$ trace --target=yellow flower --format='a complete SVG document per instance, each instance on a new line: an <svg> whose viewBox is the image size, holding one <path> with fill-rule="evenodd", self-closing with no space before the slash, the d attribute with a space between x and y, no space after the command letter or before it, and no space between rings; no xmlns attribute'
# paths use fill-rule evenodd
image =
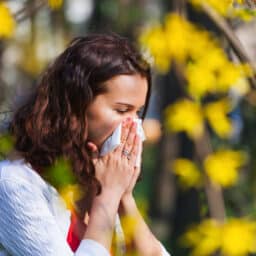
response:
<svg viewBox="0 0 256 256"><path fill-rule="evenodd" d="M193 187L197 187L201 185L202 183L202 177L200 172L196 165L191 161L187 159L183 158L178 158L180 159L176 159L171 166L173 171L178 177L180 184L186 188Z"/></svg>
<svg viewBox="0 0 256 256"><path fill-rule="evenodd" d="M172 59L173 58L174 58L179 61L183 61L187 58L188 54L189 45L191 44L190 35L191 35L190 30L192 29L192 25L185 20L180 16L176 14L170 14L166 16L165 21L165 30L167 46L168 52Z"/></svg>
<svg viewBox="0 0 256 256"><path fill-rule="evenodd" d="M204 109L206 118L207 118L213 130L221 137L225 138L230 137L232 130L232 125L231 121L227 116L231 109L230 103L226 100L221 100L216 102L207 104Z"/></svg>
<svg viewBox="0 0 256 256"><path fill-rule="evenodd" d="M188 91L193 97L198 98L203 96L208 93L227 93L231 88L239 86L238 81L245 77L250 76L251 74L250 70L246 64L241 64L237 65L228 60L224 52L217 44L213 46L213 43L206 43L205 46L208 50L207 52L201 53L191 50L193 53L194 62L186 64L185 72L188 82ZM194 55L197 53L198 56Z"/></svg>
<svg viewBox="0 0 256 256"><path fill-rule="evenodd" d="M238 178L238 171L241 166L245 163L245 156L242 152L238 151L226 150L220 150L210 155L205 159L204 163L204 167L206 172L213 183L218 184L224 187L227 187L233 185L237 182Z"/></svg>
<svg viewBox="0 0 256 256"><path fill-rule="evenodd" d="M166 128L171 131L178 132L183 131L187 133L191 138L197 138L202 135L202 134L204 130L204 124L202 112L200 106L194 102L186 99L182 99L184 100L180 100L173 104L168 107L165 111Z"/></svg>
<svg viewBox="0 0 256 256"><path fill-rule="evenodd" d="M231 62L227 62L227 63L219 68L218 73L219 76L217 85L219 85L219 86L218 90L221 92L225 92L232 87L232 85L236 83L241 77L242 76L241 71L241 67Z"/></svg>
<svg viewBox="0 0 256 256"><path fill-rule="evenodd" d="M251 67L247 64L246 63L242 64L239 64L233 63L227 59L223 63L223 65L219 65L219 68L215 71L218 73L217 86L217 91L221 93L226 92L231 89L236 89L239 93L240 89L239 86L245 87L239 82L244 78L252 76L253 74ZM243 87L242 90L244 89Z"/></svg>
<svg viewBox="0 0 256 256"><path fill-rule="evenodd" d="M210 55L213 54L214 49L216 49L216 41L212 35L205 30L201 29L200 28L193 25L193 27L191 26L190 32L191 42L195 42L193 44L189 44L189 54L192 59L193 60L200 61L202 57L207 59L210 58ZM209 65L211 63L210 60L207 64ZM204 50L207 49L207 51Z"/></svg>
<svg viewBox="0 0 256 256"><path fill-rule="evenodd" d="M67 208L71 210L76 209L76 207L75 202L80 200L83 196L84 194L81 188L78 184L72 184L68 185L67 185L60 189L60 194L64 200L65 203Z"/></svg>
<svg viewBox="0 0 256 256"><path fill-rule="evenodd" d="M62 6L63 2L63 0L48 0L48 5L49 5L51 9L55 10L60 8Z"/></svg>
<svg viewBox="0 0 256 256"><path fill-rule="evenodd" d="M169 70L170 66L170 58L168 54L166 40L164 31L161 25L155 25L145 30L142 34L139 39L139 41L142 46L147 48L154 59L154 63L156 67L161 73L165 73Z"/></svg>
<svg viewBox="0 0 256 256"><path fill-rule="evenodd" d="M249 221L245 219L232 219L225 224L224 223L222 234L222 241L221 250L223 253L223 255L234 256L245 256L249 254L249 253L256 252L256 223L254 222Z"/></svg>
<svg viewBox="0 0 256 256"><path fill-rule="evenodd" d="M207 219L203 221L199 224L189 229L183 236L181 240L185 246L192 248L192 256L209 256L220 249L221 255L230 256L245 256L251 253L256 252L256 222L243 219L237 219L233 218L224 223L218 222L212 219Z"/></svg>
<svg viewBox="0 0 256 256"><path fill-rule="evenodd" d="M0 3L0 39L1 37L6 38L8 38L12 36L14 32L15 27L15 23L14 18L13 18L9 9L6 5L5 3Z"/></svg>
<svg viewBox="0 0 256 256"><path fill-rule="evenodd" d="M232 90L235 94L242 96L245 96L250 90L250 85L247 79L245 78L240 78L234 85L233 83Z"/></svg>
<svg viewBox="0 0 256 256"><path fill-rule="evenodd" d="M216 221L210 219L206 219L208 220L205 220L197 226L195 226L189 229L182 238L181 240L185 246L193 248L191 256L205 256L210 255L213 253L220 247L221 243L221 225Z"/></svg>
<svg viewBox="0 0 256 256"><path fill-rule="evenodd" d="M214 72L218 71L220 68L226 65L226 63L230 63L229 62L226 55L223 50L218 44L217 42L210 42L212 43L208 43L208 48L204 55L199 59L198 57L197 61L202 65L200 66L204 65L208 68L207 69L211 70ZM209 37L208 40L214 40L213 38Z"/></svg>
<svg viewBox="0 0 256 256"><path fill-rule="evenodd" d="M188 90L189 94L196 98L199 98L203 96L209 92L211 92L215 91L216 85L216 78L214 74L211 70L207 69L207 66L203 65L201 65L191 64L187 66L186 71L186 75L188 83Z"/></svg>

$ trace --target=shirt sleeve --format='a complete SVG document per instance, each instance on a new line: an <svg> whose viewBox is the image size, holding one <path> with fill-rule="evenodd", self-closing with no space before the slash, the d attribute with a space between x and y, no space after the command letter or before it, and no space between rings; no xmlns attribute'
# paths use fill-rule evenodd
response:
<svg viewBox="0 0 256 256"><path fill-rule="evenodd" d="M92 256L96 255L109 256L109 254L105 248L97 242L89 239L83 239L74 255L66 240L65 234L62 233L59 228L54 217L50 211L46 200L41 191L35 186L20 178L15 180L5 179L0 180L0 242L9 254L16 256L69 256L73 255L78 256Z"/></svg>
<svg viewBox="0 0 256 256"><path fill-rule="evenodd" d="M106 248L97 242L93 240L89 239L83 239L80 244L75 254L75 256L82 256L86 255L90 256L110 256L109 252L106 249ZM85 253L86 251L86 254Z"/></svg>

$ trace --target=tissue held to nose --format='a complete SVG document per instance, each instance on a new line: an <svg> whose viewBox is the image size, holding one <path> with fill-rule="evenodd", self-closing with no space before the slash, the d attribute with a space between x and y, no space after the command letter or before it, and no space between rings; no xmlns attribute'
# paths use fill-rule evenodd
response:
<svg viewBox="0 0 256 256"><path fill-rule="evenodd" d="M103 156L109 152L113 150L119 145L121 144L121 136L122 124L119 124L118 126L112 134L104 143L101 148L100 155L101 156ZM144 140L145 140L145 136L142 125L142 120L140 119L134 119L133 121L137 123L137 135L140 137L142 143ZM136 160L135 166L138 167L140 166L141 162L142 144L141 142Z"/></svg>

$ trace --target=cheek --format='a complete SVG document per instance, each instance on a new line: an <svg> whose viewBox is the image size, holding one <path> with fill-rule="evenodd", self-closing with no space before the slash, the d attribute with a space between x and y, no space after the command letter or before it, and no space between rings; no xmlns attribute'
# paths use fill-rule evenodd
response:
<svg viewBox="0 0 256 256"><path fill-rule="evenodd" d="M105 115L104 120L103 119L101 123L102 125L103 126L98 128L102 131L102 135L106 138L111 135L111 134L120 123L121 121L122 123L122 117L116 114L113 114L113 112L108 115Z"/></svg>
<svg viewBox="0 0 256 256"><path fill-rule="evenodd" d="M94 118L89 124L89 137L90 139L98 144L98 146L102 144L112 133L122 120L122 117L119 115L112 112L114 111L105 111L104 115L100 115Z"/></svg>

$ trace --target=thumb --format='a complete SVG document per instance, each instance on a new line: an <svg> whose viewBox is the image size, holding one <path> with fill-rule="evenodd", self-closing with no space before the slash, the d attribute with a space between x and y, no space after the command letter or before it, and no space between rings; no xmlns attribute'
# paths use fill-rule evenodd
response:
<svg viewBox="0 0 256 256"><path fill-rule="evenodd" d="M97 146L92 142L88 142L87 145L87 147L92 158L92 160L94 160L99 157L99 151Z"/></svg>

